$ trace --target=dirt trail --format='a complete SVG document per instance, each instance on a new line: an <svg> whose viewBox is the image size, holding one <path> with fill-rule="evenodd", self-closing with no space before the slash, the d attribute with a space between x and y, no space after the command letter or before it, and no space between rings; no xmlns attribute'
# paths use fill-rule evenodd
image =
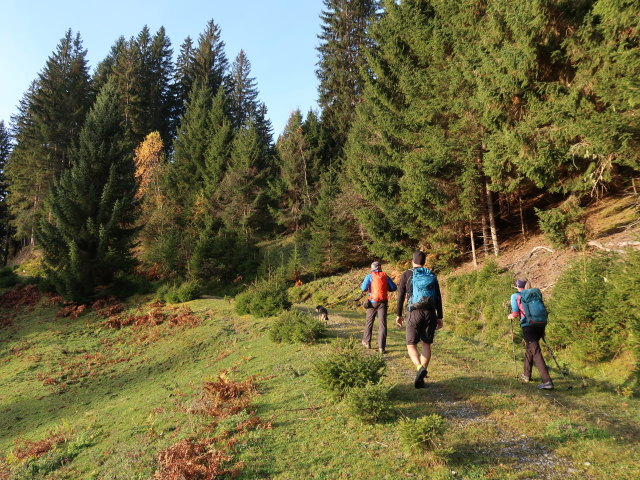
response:
<svg viewBox="0 0 640 480"><path fill-rule="evenodd" d="M449 421L451 428L463 431L483 431L490 432L483 441L471 441L465 445L457 445L455 450L461 464L465 463L464 457L472 456L483 459L484 466L509 465L514 470L519 472L518 479L560 479L573 478L580 470L570 460L560 457L536 439L506 426L487 411L469 399L457 388L452 388L454 382L462 382L464 378L477 379L488 374L486 365L480 359L475 363L436 341L426 388L417 390L412 386L415 372L411 367L404 344L404 330L393 326L394 315L389 315L388 343L385 358L387 362L387 381L398 382L402 397L412 396L419 402L429 401L437 413ZM352 336L359 340L363 323L360 312L332 312L332 322L329 326L331 333L344 337ZM531 395L546 394L535 390L535 385L528 385L531 389ZM582 470L575 478L590 479ZM377 320L373 332L376 340ZM518 384L511 378L505 382ZM455 461L451 469L455 472Z"/></svg>

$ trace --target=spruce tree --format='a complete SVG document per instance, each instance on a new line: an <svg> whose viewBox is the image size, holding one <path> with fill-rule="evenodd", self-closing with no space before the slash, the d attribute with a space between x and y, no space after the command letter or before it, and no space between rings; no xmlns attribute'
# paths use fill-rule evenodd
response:
<svg viewBox="0 0 640 480"><path fill-rule="evenodd" d="M265 149L254 124L250 123L237 132L232 145L230 164L216 193L215 206L219 216L227 229L238 233L245 239L251 238L264 222L265 211L263 208L265 199L263 195L264 174L259 167L264 161Z"/></svg>
<svg viewBox="0 0 640 480"><path fill-rule="evenodd" d="M377 0L323 0L324 9L321 15L322 32L319 36L320 44L318 48L320 58L316 73L319 79L319 104L322 109L322 121L329 130L333 156L340 155L351 125L353 112L362 94L363 79L362 74L366 68L364 49L371 44L368 34L368 27L375 18L379 3Z"/></svg>
<svg viewBox="0 0 640 480"><path fill-rule="evenodd" d="M295 232L303 226L304 216L310 214L308 210L311 206L312 201L311 190L311 165L312 155L308 148L302 126L302 113L297 109L291 115L283 133L279 138L276 147L280 162L280 171L279 178L282 183L282 190L279 211L279 223L289 231Z"/></svg>
<svg viewBox="0 0 640 480"><path fill-rule="evenodd" d="M208 137L208 144L204 156L203 180L205 193L206 197L211 197L217 190L230 161L231 149L234 134L233 121L228 112L228 99L223 89L219 89L212 102L207 121Z"/></svg>
<svg viewBox="0 0 640 480"><path fill-rule="evenodd" d="M313 211L313 220L307 231L307 235L309 239L306 264L314 274L329 274L337 271L353 261L349 254L349 246L351 242L351 232L352 226L345 221L343 213L336 202L340 192L336 170L329 170L322 177L320 190L317 202Z"/></svg>
<svg viewBox="0 0 640 480"><path fill-rule="evenodd" d="M188 99L194 86L201 85L208 89L213 97L221 87L228 91L228 74L229 64L224 50L225 44L222 40L220 27L211 19L207 24L204 32L199 35L197 45L193 45L193 41L189 36L183 43L177 60L174 83L176 87L176 118L180 118L184 113Z"/></svg>
<svg viewBox="0 0 640 480"><path fill-rule="evenodd" d="M11 231L9 223L9 213L7 205L7 201L8 185L5 174L5 168L11 149L11 141L9 132L5 127L4 121L0 121L0 261L2 266L6 265L7 261Z"/></svg>
<svg viewBox="0 0 640 480"><path fill-rule="evenodd" d="M34 240L34 229L45 208L43 201L47 196L52 184L71 163L67 152L76 140L93 97L91 90L85 51L79 34L73 35L69 29L61 40L44 67L21 100L18 113L12 120L15 146L8 164L6 175L12 186L8 201L17 235L32 244Z"/></svg>
<svg viewBox="0 0 640 480"><path fill-rule="evenodd" d="M66 298L79 302L87 300L97 293L97 287L110 284L119 273L129 272L134 264L132 251L137 210L134 198L136 191L133 160L125 141L119 98L114 85L109 82L100 93L85 122L76 147L71 151L72 167L63 174L52 190L49 199L52 221L42 220L37 231L37 235L42 247L48 277L58 292Z"/></svg>

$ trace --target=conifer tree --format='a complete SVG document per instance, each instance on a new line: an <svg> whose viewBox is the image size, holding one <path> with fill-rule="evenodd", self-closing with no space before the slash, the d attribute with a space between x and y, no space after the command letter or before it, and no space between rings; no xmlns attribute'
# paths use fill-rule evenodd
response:
<svg viewBox="0 0 640 480"><path fill-rule="evenodd" d="M209 112L207 121L208 137L208 144L205 153L204 160L203 179L205 195L210 198L217 190L230 161L231 149L234 134L233 121L228 112L228 99L223 89L219 89L217 94L214 98Z"/></svg>
<svg viewBox="0 0 640 480"><path fill-rule="evenodd" d="M375 18L379 3L377 0L323 0L324 9L321 15L322 32L319 36L320 44L318 48L320 58L316 73L319 79L319 104L322 109L322 121L330 132L333 155L340 155L351 125L353 111L361 96L363 81L362 74L366 67L364 48L371 44L368 34L368 27Z"/></svg>
<svg viewBox="0 0 640 480"><path fill-rule="evenodd" d="M86 120L79 138L78 146L71 151L72 167L64 173L53 189L49 199L52 215L51 221L42 220L37 231L38 238L42 247L48 277L62 296L75 301L85 301L94 295L98 286L109 285L118 273L130 271L134 263L132 252L137 208L134 199L136 191L133 161L124 137L119 97L113 84L108 83L100 93Z"/></svg>
<svg viewBox="0 0 640 480"><path fill-rule="evenodd" d="M33 243L35 227L44 210L44 201L52 184L71 163L67 152L76 140L93 97L91 90L85 51L79 33L74 36L69 29L61 40L44 67L21 100L18 113L13 120L13 135L15 139L15 146L8 164L6 174L12 187L8 200L8 204L13 216L17 235Z"/></svg>
<svg viewBox="0 0 640 480"><path fill-rule="evenodd" d="M316 274L323 274L335 272L349 263L349 246L351 242L350 225L346 223L343 213L338 205L337 200L340 193L336 170L329 170L323 176L317 202L313 211L313 220L308 229L308 237L307 266Z"/></svg>
<svg viewBox="0 0 640 480"><path fill-rule="evenodd" d="M189 36L181 46L181 50L177 60L175 80L176 90L176 118L180 118L183 114L192 89L197 85L204 85L209 91L212 96L216 94L219 88L223 87L228 91L228 81L227 77L229 66L227 57L224 50L225 44L222 40L220 27L210 20L207 24L204 32L199 35L196 47Z"/></svg>
<svg viewBox="0 0 640 480"><path fill-rule="evenodd" d="M203 186L203 178L205 171L205 158L209 142L208 119L211 102L211 94L209 88L204 83L199 83L192 89L184 116L182 118L173 147L174 151L172 166L170 170L171 181L177 198L181 198L183 204L188 202L194 192L198 192Z"/></svg>
<svg viewBox="0 0 640 480"><path fill-rule="evenodd" d="M250 123L238 131L233 141L231 153L230 164L216 194L215 205L220 218L228 230L235 231L245 238L250 238L264 221L262 217L265 211L261 208L264 204L265 199L263 195L264 174L259 167L264 161L265 149L254 124Z"/></svg>
<svg viewBox="0 0 640 480"><path fill-rule="evenodd" d="M279 211L279 222L289 231L296 231L303 226L304 218L312 204L311 191L311 153L308 148L302 126L302 113L296 109L291 115L283 133L279 138L276 147L280 161L280 173L279 178L282 183L281 201Z"/></svg>
<svg viewBox="0 0 640 480"><path fill-rule="evenodd" d="M9 223L9 213L6 200L7 200L8 186L5 174L5 168L11 149L11 142L9 133L5 126L4 121L0 121L0 261L0 265L6 266L8 254L11 229Z"/></svg>
<svg viewBox="0 0 640 480"><path fill-rule="evenodd" d="M251 72L251 63L243 50L241 50L236 57L231 68L229 79L230 91L229 90L230 111L236 128L240 128L250 122L254 124L264 144L269 146L272 142L272 130L270 121L266 117L267 113L266 106L257 99L259 94L255 78L250 76Z"/></svg>

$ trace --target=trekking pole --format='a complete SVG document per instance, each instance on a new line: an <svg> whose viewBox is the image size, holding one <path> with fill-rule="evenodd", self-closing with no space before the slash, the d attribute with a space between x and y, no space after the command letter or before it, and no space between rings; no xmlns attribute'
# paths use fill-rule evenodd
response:
<svg viewBox="0 0 640 480"><path fill-rule="evenodd" d="M510 310L509 305L506 305L506 308L509 314L510 320L511 340L514 362L515 379L516 378L518 378L518 374L517 361L515 347L515 337L513 327L513 319L510 315Z"/></svg>
<svg viewBox="0 0 640 480"><path fill-rule="evenodd" d="M542 337L542 339L549 352L562 376L565 380L569 380L568 376L565 372L560 366L552 350L546 341L544 337ZM570 385L566 388L569 390L573 388L573 385Z"/></svg>
<svg viewBox="0 0 640 480"><path fill-rule="evenodd" d="M543 336L542 339L549 352L555 363L558 369L565 379L566 379L566 375L564 371L560 366L552 350L546 341L546 340Z"/></svg>

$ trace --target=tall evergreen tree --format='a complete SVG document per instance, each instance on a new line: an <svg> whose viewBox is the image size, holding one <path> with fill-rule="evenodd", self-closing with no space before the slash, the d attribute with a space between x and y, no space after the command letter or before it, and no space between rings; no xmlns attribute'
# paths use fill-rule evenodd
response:
<svg viewBox="0 0 640 480"><path fill-rule="evenodd" d="M71 163L67 152L76 140L93 97L91 90L85 51L79 34L75 35L69 30L61 40L56 49L48 59L44 68L21 101L18 114L14 119L13 134L16 144L7 167L7 176L12 187L8 202L14 218L17 235L28 238L33 242L33 230L44 209L44 201L52 184Z"/></svg>
<svg viewBox="0 0 640 480"><path fill-rule="evenodd" d="M236 128L240 128L250 122L255 125L262 140L267 145L272 144L272 129L270 121L266 118L267 112L266 106L258 100L259 94L255 78L251 76L251 63L243 50L241 50L236 57L232 65L229 78L230 90L229 95L231 115L233 117Z"/></svg>
<svg viewBox="0 0 640 480"><path fill-rule="evenodd" d="M5 126L4 121L0 121L0 261L0 265L6 265L8 253L11 230L9 222L9 213L6 200L7 201L8 185L4 171L11 149L11 141L9 133Z"/></svg>
<svg viewBox="0 0 640 480"><path fill-rule="evenodd" d="M181 50L177 60L174 82L176 86L176 102L177 106L176 117L180 118L183 114L190 94L195 85L204 85L210 92L212 96L216 94L219 88L223 87L228 90L228 74L229 64L224 50L225 44L222 40L220 27L215 24L213 20L209 20L203 33L199 35L196 47L189 36L181 46Z"/></svg>
<svg viewBox="0 0 640 480"><path fill-rule="evenodd" d="M279 138L276 147L280 162L280 171L279 178L282 183L282 191L279 212L279 221L288 231L298 231L303 225L305 215L310 213L308 210L312 205L311 184L311 167L312 153L308 147L302 127L302 113L297 109L291 115L283 133Z"/></svg>
<svg viewBox="0 0 640 480"><path fill-rule="evenodd" d="M363 84L362 74L366 69L364 49L371 44L368 34L369 25L375 18L379 4L378 0L323 0L324 9L321 15L322 32L319 36L320 44L318 48L320 58L316 73L319 79L319 104L322 109L322 120L330 132L333 154L340 155L351 125L354 110L361 97Z"/></svg>
<svg viewBox="0 0 640 480"><path fill-rule="evenodd" d="M230 158L233 138L234 134L233 121L228 112L228 99L223 89L219 89L217 94L214 98L208 115L207 128L209 133L208 144L205 153L204 162L203 179L205 195L209 197L213 195L217 189L230 162Z"/></svg>
<svg viewBox="0 0 640 480"><path fill-rule="evenodd" d="M250 123L236 133L232 146L230 164L220 185L215 198L215 206L220 218L227 229L239 233L244 238L251 238L264 222L265 211L263 208L265 200L263 190L265 173L259 169L264 162L265 149L254 124Z"/></svg>
<svg viewBox="0 0 640 480"><path fill-rule="evenodd" d="M332 273L350 264L353 259L349 255L352 242L352 226L346 220L344 214L337 201L340 194L336 170L329 170L323 175L318 199L313 212L313 220L307 232L309 238L307 256L307 266L316 274Z"/></svg>
<svg viewBox="0 0 640 480"><path fill-rule="evenodd" d="M42 220L37 232L43 251L48 277L62 296L75 301L84 301L94 295L98 286L109 285L118 273L130 271L134 263L132 252L135 229L133 225L136 220L134 166L124 135L119 97L113 84L108 83L100 93L84 124L77 147L72 150L72 168L66 171L51 192L50 199L52 221Z"/></svg>

